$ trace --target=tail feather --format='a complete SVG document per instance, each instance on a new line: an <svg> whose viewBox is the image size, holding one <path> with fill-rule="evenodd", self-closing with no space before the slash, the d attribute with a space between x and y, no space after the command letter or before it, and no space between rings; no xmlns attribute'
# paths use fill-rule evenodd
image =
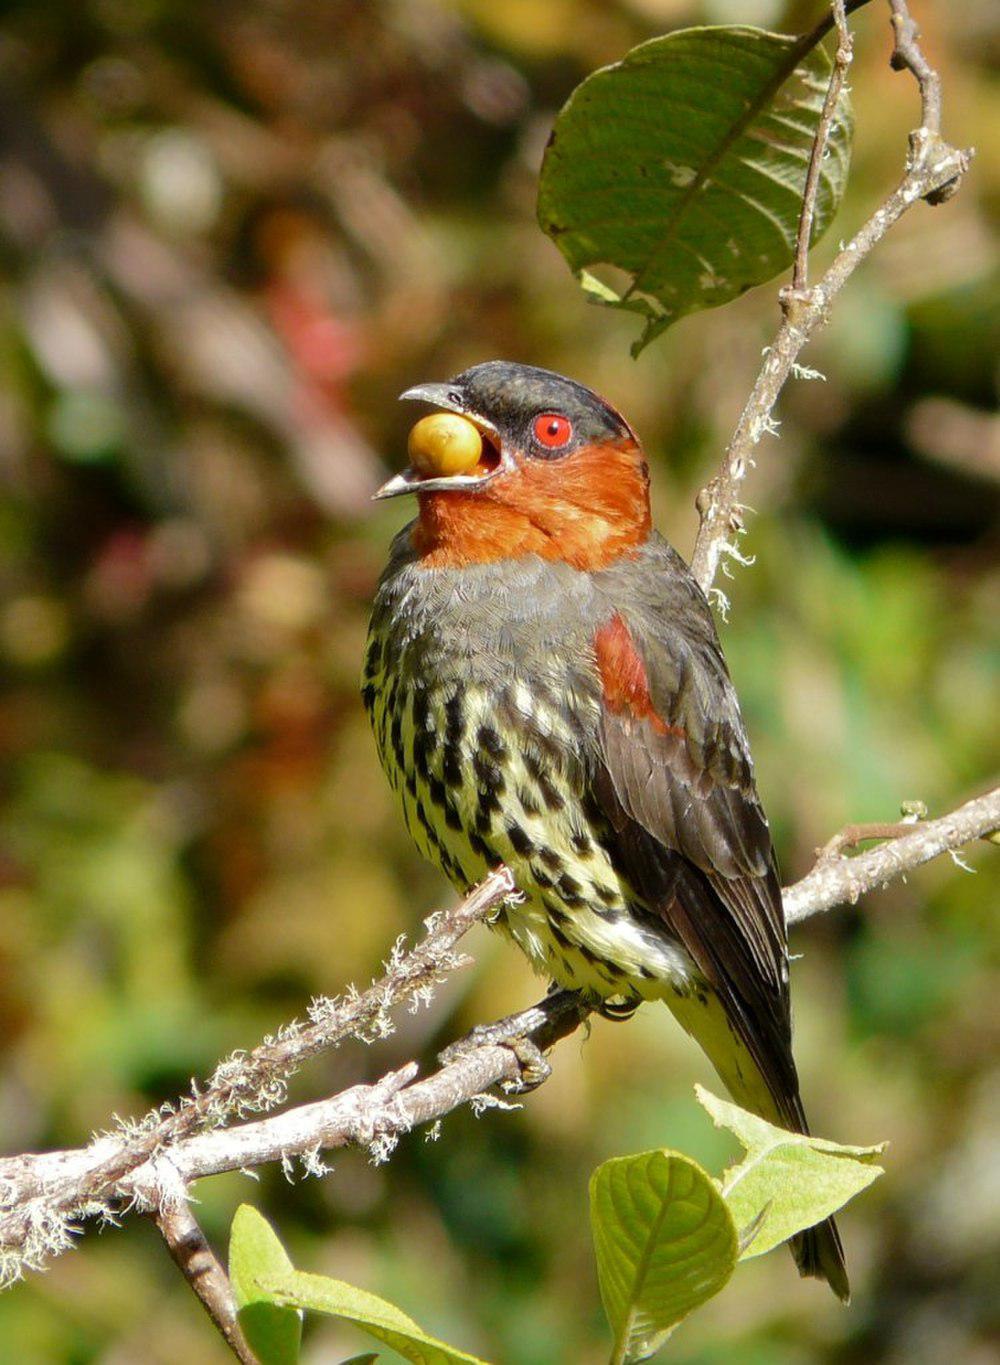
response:
<svg viewBox="0 0 1000 1365"><path fill-rule="evenodd" d="M843 1248L837 1226L832 1217L824 1222L797 1235L790 1240L790 1248L801 1276L824 1279L840 1300L846 1304L850 1301L850 1289Z"/></svg>
<svg viewBox="0 0 1000 1365"><path fill-rule="evenodd" d="M779 1096L774 1095L749 1050L730 1025L718 995L712 990L702 994L667 995L665 1001L679 1022L704 1051L735 1101L760 1116L792 1131L805 1134L809 1131L797 1089ZM834 1218L829 1219L790 1238L789 1247L801 1276L826 1280L834 1294L845 1303L849 1301L850 1289L843 1248Z"/></svg>

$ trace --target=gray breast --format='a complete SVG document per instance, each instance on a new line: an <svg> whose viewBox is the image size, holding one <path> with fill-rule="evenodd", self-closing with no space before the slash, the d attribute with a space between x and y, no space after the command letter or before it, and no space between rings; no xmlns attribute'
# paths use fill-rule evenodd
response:
<svg viewBox="0 0 1000 1365"><path fill-rule="evenodd" d="M372 629L385 640L387 667L407 675L440 678L443 674L456 675L468 682L498 687L516 677L539 687L582 688L592 660L593 632L610 609L592 576L531 555L497 564L472 565L457 569L421 567L407 546L395 552L375 598Z"/></svg>

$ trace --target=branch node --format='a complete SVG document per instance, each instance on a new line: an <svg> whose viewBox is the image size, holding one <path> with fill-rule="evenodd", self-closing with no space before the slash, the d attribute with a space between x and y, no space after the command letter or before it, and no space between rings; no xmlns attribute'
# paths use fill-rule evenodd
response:
<svg viewBox="0 0 1000 1365"><path fill-rule="evenodd" d="M793 327L805 320L815 301L815 289L807 287L796 287L793 283L779 289L779 303L784 317Z"/></svg>
<svg viewBox="0 0 1000 1365"><path fill-rule="evenodd" d="M913 176L932 182L932 186L922 197L924 201L933 206L946 202L956 193L971 162L973 151L957 149L948 143L938 134L924 126L911 130L909 138L908 172Z"/></svg>

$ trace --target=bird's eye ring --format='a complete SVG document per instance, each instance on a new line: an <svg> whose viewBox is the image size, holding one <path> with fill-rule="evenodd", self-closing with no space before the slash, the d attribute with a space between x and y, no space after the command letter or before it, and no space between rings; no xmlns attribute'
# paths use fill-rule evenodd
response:
<svg viewBox="0 0 1000 1365"><path fill-rule="evenodd" d="M536 441L547 450L558 450L566 446L572 438L573 430L571 422L563 415L547 411L535 418L533 425L533 435Z"/></svg>

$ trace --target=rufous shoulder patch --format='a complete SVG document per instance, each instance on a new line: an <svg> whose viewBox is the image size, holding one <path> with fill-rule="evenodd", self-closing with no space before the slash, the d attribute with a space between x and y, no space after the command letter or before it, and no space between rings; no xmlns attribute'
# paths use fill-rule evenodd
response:
<svg viewBox="0 0 1000 1365"><path fill-rule="evenodd" d="M595 636L595 652L605 705L614 714L624 714L647 721L653 730L660 734L670 734L681 737L685 734L683 728L669 724L658 715L653 704L645 664L635 645L627 624L617 611L607 623L599 628Z"/></svg>

